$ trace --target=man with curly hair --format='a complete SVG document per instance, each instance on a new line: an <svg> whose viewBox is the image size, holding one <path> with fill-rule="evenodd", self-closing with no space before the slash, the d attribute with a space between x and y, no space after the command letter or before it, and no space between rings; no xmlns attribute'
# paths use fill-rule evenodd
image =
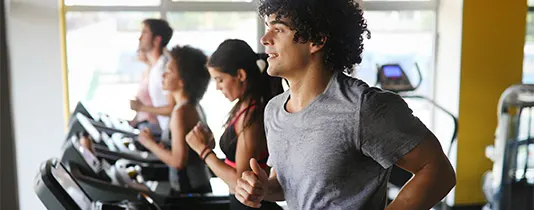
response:
<svg viewBox="0 0 534 210"><path fill-rule="evenodd" d="M429 209L445 197L457 182L454 171L434 134L415 116L402 98L397 94L369 86L361 80L347 76L356 64L362 62L363 40L365 35L369 36L365 20L359 4L353 0L260 0L259 14L264 17L268 29L261 40L269 56L268 74L289 80L290 89L272 99L265 109L265 126L270 156L267 164L272 167L270 175L262 171L254 158L250 162L251 171L244 172L239 180L235 190L236 199L250 207L259 207L261 200L286 201L290 209L360 209L365 210L388 209ZM413 173L413 178L404 186L395 200L388 204L386 195L388 178L393 164Z"/></svg>

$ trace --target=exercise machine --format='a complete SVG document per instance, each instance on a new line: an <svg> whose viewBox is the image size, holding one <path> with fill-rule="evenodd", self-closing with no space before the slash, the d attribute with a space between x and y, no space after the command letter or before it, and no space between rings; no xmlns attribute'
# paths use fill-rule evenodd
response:
<svg viewBox="0 0 534 210"><path fill-rule="evenodd" d="M488 203L484 206L483 210L534 210L534 129L532 120L534 113L534 84L518 84L508 87L501 95L498 104L497 115L498 119L498 123L495 134L494 144L486 147L486 157L493 161L493 165L492 170L485 173L483 177L483 191Z"/></svg>
<svg viewBox="0 0 534 210"><path fill-rule="evenodd" d="M93 141L97 156L104 158L112 163L119 159L126 159L155 164L164 164L157 157L141 145L137 139L137 135L133 135L120 131L103 127L97 127L98 123L90 119L81 113L77 113L72 117L66 141L67 141L73 136L78 135L81 133L87 133ZM166 146L170 148L170 145Z"/></svg>
<svg viewBox="0 0 534 210"><path fill-rule="evenodd" d="M39 172L34 180L34 190L37 195L46 208L50 210L103 210L108 209L119 210L123 209L152 210L162 210L148 195L140 193L137 195L136 199L130 201L126 200L122 200L113 202L105 202L93 200L82 188L77 181L73 179L71 175L60 161L54 158L42 162Z"/></svg>
<svg viewBox="0 0 534 210"><path fill-rule="evenodd" d="M168 180L168 167L165 165L156 166L140 162L130 160L122 159L117 160L113 165L106 160L98 158L90 149L85 147L80 144L80 138L77 136L72 136L68 142L66 142L63 148L63 153L61 157L61 162L67 167L74 177L93 198L100 200L110 199L114 200L125 199L132 199L136 197L136 193L131 190L127 191L122 190L115 193L106 194L92 188L101 187L97 184L104 184L114 190L112 186L116 186L120 188L133 189L137 189L137 191L145 192L145 194L152 193L168 194L169 190L168 183L165 190L165 184L157 181L164 182ZM158 175L153 177L147 174ZM143 180L157 180L155 181L145 181Z"/></svg>
<svg viewBox="0 0 534 210"><path fill-rule="evenodd" d="M93 199L104 201L127 200L134 200L141 193L148 195L159 205L172 205L175 207L187 207L197 209L226 209L229 204L228 195L215 195L211 192L187 193L182 193L176 194L172 192L168 178L168 173L156 172L162 169L155 168L149 164L123 159L117 160L114 164L110 164L106 161L98 158L89 150L81 145L77 136L72 136L70 140L66 143L63 149L64 152L61 161L67 168L75 179L87 193Z"/></svg>
<svg viewBox="0 0 534 210"><path fill-rule="evenodd" d="M98 126L106 127L112 129L116 129L116 130L134 134L137 135L141 131L131 126L127 120L124 120L113 117L108 114L100 113L88 109L86 105L82 102L78 102L70 118L69 122L72 122L77 115L79 113L98 123L97 127Z"/></svg>

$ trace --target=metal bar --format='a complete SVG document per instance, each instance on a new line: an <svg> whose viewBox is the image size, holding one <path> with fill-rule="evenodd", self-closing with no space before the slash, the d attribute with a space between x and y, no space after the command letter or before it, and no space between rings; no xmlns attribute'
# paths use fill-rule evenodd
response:
<svg viewBox="0 0 534 210"><path fill-rule="evenodd" d="M237 11L235 12L244 11L257 11L257 5L249 2L173 2L168 5L168 10L171 11L213 11L218 12L227 11L232 12Z"/></svg>
<svg viewBox="0 0 534 210"><path fill-rule="evenodd" d="M411 11L418 10L416 11L425 10L437 10L438 6L438 1L433 0L433 1L396 1L379 1L363 2L363 8L367 11Z"/></svg>
<svg viewBox="0 0 534 210"><path fill-rule="evenodd" d="M167 18L168 10L168 6L171 2L171 0L161 0L160 13L160 18L164 20L167 20L168 16Z"/></svg>
<svg viewBox="0 0 534 210"><path fill-rule="evenodd" d="M216 12L233 11L239 12L240 11L257 11L257 1L249 2L175 2L168 0L163 0L161 6L65 6L65 11L163 11L171 12L202 11L212 11ZM433 0L431 1L418 1L414 2L410 1L378 1L364 2L363 6L366 11L393 11L436 10L438 6L438 1Z"/></svg>
<svg viewBox="0 0 534 210"><path fill-rule="evenodd" d="M256 11L257 7L256 5L248 2L173 2L164 0L160 6L66 6L66 11L155 11L178 12L184 12L207 11L222 12L226 11L231 12L238 11Z"/></svg>
<svg viewBox="0 0 534 210"><path fill-rule="evenodd" d="M86 12L159 12L161 7L157 6L65 6L65 12L81 11Z"/></svg>

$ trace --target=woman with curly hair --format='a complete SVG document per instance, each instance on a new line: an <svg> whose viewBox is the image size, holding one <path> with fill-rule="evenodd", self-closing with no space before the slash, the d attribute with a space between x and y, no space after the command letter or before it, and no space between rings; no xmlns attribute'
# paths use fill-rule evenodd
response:
<svg viewBox="0 0 534 210"><path fill-rule="evenodd" d="M170 55L171 58L168 63L167 68L163 75L163 81L162 85L163 89L169 92L176 104L172 110L169 125L169 129L171 134L171 148L167 149L161 144L157 143L149 128L144 128L139 136L140 143L156 156L164 163L170 167L169 174L169 179L172 189L172 194L185 193L208 193L212 191L210 183L210 175L207 167L187 144L185 138L187 133L194 128L197 123L201 122L205 123L205 119L200 107L199 103L207 89L210 77L206 66L207 58L205 54L199 49L187 45L182 47L178 45L171 50Z"/></svg>
<svg viewBox="0 0 534 210"><path fill-rule="evenodd" d="M392 166L396 165L414 174L413 178L404 186L397 197L386 209L429 209L447 195L455 184L455 174L436 137L412 112L403 99L397 94L368 86L365 82L345 75L361 62L364 36L369 36L362 9L355 0L260 0L259 13L264 17L268 29L260 41L266 48L269 63L268 74L288 79L291 89L271 99L265 109L265 129L270 155L267 164L272 167L270 175L261 170L255 158L250 160L251 171L244 172L238 182L235 190L236 198L246 206L259 207L262 200L276 201L285 200L290 209L358 209L373 210L385 208L387 183Z"/></svg>

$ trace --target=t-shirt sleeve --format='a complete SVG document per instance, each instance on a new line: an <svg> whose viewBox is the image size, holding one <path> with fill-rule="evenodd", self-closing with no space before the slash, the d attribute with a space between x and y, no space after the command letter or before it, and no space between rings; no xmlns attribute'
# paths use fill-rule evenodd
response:
<svg viewBox="0 0 534 210"><path fill-rule="evenodd" d="M264 128L267 144L269 144L268 132L269 122L270 117L269 114L270 114L269 109L269 103L268 103L265 108L264 111ZM267 159L267 163L266 163L269 167L273 167L273 161L274 163L273 157L274 159L273 155L270 154L271 152L269 151L269 155Z"/></svg>
<svg viewBox="0 0 534 210"><path fill-rule="evenodd" d="M375 160L384 168L388 168L395 164L398 160L418 145L430 132L426 126L422 123L418 117L414 116L412 111L402 97L395 93L374 88L371 88L363 93L360 112L359 128L360 132L360 148L363 154Z"/></svg>

